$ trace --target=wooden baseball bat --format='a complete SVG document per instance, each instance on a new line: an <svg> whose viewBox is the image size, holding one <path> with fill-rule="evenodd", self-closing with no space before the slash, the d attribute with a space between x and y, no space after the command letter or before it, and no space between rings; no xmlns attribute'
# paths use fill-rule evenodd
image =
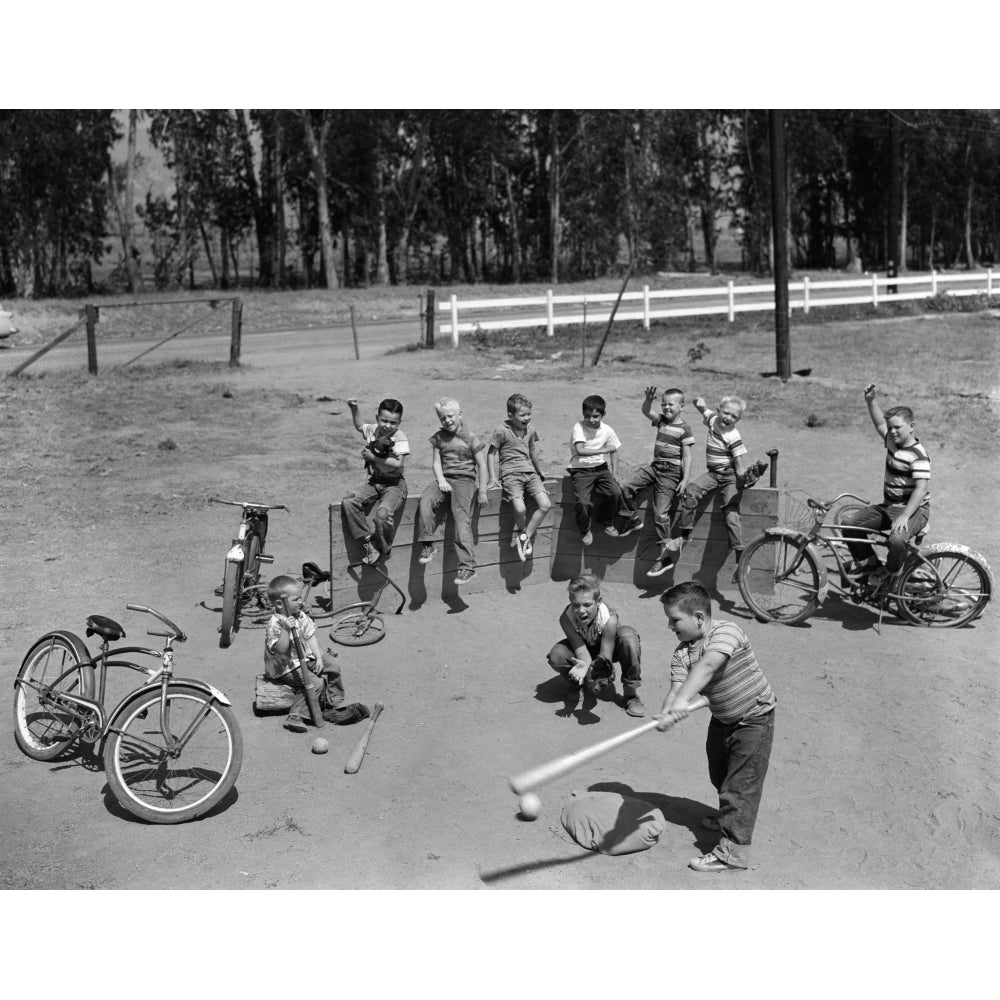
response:
<svg viewBox="0 0 1000 1000"><path fill-rule="evenodd" d="M287 597L282 597L286 616L292 619L291 637L296 656L299 661L299 676L304 688L312 722L318 729L325 726L319 703L316 680L314 676L309 670L307 664L307 652L303 643Z"/></svg>
<svg viewBox="0 0 1000 1000"><path fill-rule="evenodd" d="M355 774L361 767L374 726L384 707L381 702L376 702L373 707L366 731L352 751L345 765L344 772L348 774Z"/></svg>
<svg viewBox="0 0 1000 1000"><path fill-rule="evenodd" d="M509 780L510 789L517 795L532 791L568 774L595 759L657 728L658 720L652 719L624 733L611 737L577 751L566 754L532 768ZM709 703L704 698L693 706L691 711L698 710Z"/></svg>

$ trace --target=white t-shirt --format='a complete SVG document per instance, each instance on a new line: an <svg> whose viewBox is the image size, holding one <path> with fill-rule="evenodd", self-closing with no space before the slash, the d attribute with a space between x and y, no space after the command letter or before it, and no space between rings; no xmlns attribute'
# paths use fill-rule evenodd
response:
<svg viewBox="0 0 1000 1000"><path fill-rule="evenodd" d="M579 421L574 425L571 436L571 460L568 468L585 468L598 466L606 462L608 456L602 452L609 448L617 451L621 446L621 442L612 428L603 422L596 428L592 428ZM582 442L584 454L577 454L576 442ZM590 450L598 451L596 454L585 454Z"/></svg>

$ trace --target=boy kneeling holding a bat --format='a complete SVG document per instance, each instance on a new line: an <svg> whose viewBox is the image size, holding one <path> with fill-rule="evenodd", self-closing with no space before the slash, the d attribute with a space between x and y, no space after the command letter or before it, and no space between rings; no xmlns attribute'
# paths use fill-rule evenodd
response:
<svg viewBox="0 0 1000 1000"><path fill-rule="evenodd" d="M660 712L658 729L662 732L707 701L712 714L706 742L710 779L719 795L719 815L704 817L702 827L722 834L714 850L689 862L689 867L700 872L723 872L749 868L749 851L772 746L776 698L742 630L732 622L713 619L710 595L704 587L692 581L674 586L661 597L670 628L680 641L671 659L671 687Z"/></svg>
<svg viewBox="0 0 1000 1000"><path fill-rule="evenodd" d="M341 674L331 654L322 652L316 634L316 625L304 610L301 597L301 585L293 576L281 575L272 579L268 585L268 596L275 610L266 626L264 659L265 673L271 683L289 685L296 692L284 728L294 732L306 732L305 720L309 713L307 694L300 675L301 663L296 651L292 630L296 628L306 656L305 667L310 676L310 681L317 689L318 702L325 721L341 724L353 723L370 716L367 707L359 703L344 706L344 690ZM287 599L291 616L285 614L284 599Z"/></svg>

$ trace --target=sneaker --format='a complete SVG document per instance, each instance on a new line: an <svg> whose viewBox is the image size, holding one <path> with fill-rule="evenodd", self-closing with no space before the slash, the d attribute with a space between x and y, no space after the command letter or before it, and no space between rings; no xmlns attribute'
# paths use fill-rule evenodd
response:
<svg viewBox="0 0 1000 1000"><path fill-rule="evenodd" d="M611 537L618 537L619 533L612 523L604 527L604 533Z"/></svg>
<svg viewBox="0 0 1000 1000"><path fill-rule="evenodd" d="M865 575L881 567L881 564L877 557L871 557L861 561L856 561L849 562L845 568L848 573L852 575Z"/></svg>
<svg viewBox="0 0 1000 1000"><path fill-rule="evenodd" d="M637 695L625 698L625 710L628 715L632 717L641 718L646 715L646 708Z"/></svg>
<svg viewBox="0 0 1000 1000"><path fill-rule="evenodd" d="M427 564L436 556L436 547L431 543L423 543L418 561L421 564Z"/></svg>
<svg viewBox="0 0 1000 1000"><path fill-rule="evenodd" d="M714 815L710 815L702 818L700 824L702 828L713 831L718 832L722 829L721 828L718 817Z"/></svg>
<svg viewBox="0 0 1000 1000"><path fill-rule="evenodd" d="M641 529L643 525L643 520L641 516L637 514L630 519L619 533L620 537L625 537Z"/></svg>
<svg viewBox="0 0 1000 1000"><path fill-rule="evenodd" d="M526 534L522 532L518 534L515 540L515 543L519 558L522 562L525 561L527 552L526 549L528 542Z"/></svg>
<svg viewBox="0 0 1000 1000"><path fill-rule="evenodd" d="M287 730L298 733L302 733L307 731L307 727L301 716L290 714L284 725Z"/></svg>
<svg viewBox="0 0 1000 1000"><path fill-rule="evenodd" d="M740 870L733 866L729 865L720 859L713 851L700 857L691 859L688 864L690 868L698 872L717 873Z"/></svg>
<svg viewBox="0 0 1000 1000"><path fill-rule="evenodd" d="M663 544L662 549L663 554L673 553L678 554L681 552L683 544L683 539L679 537L677 538L672 538Z"/></svg>
<svg viewBox="0 0 1000 1000"><path fill-rule="evenodd" d="M368 565L375 565L381 558L381 554L375 547L370 540L364 540L364 551L363 562Z"/></svg>
<svg viewBox="0 0 1000 1000"><path fill-rule="evenodd" d="M458 570L455 579L456 584L461 585L469 582L477 576L477 570L463 567Z"/></svg>
<svg viewBox="0 0 1000 1000"><path fill-rule="evenodd" d="M525 536L525 540L523 544L524 555L526 558L531 556L533 552L532 538L529 536Z"/></svg>
<svg viewBox="0 0 1000 1000"><path fill-rule="evenodd" d="M663 555L655 561L647 571L647 576L652 577L656 577L661 575L673 567L675 561L670 556Z"/></svg>
<svg viewBox="0 0 1000 1000"><path fill-rule="evenodd" d="M585 546L589 546L593 544L593 536L592 532L588 531L582 537L582 544Z"/></svg>

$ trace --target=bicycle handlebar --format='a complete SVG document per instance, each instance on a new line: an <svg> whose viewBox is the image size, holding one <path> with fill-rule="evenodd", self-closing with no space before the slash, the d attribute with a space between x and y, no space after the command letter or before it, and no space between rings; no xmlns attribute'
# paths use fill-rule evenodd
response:
<svg viewBox="0 0 1000 1000"><path fill-rule="evenodd" d="M831 508L839 501L845 498L851 498L860 501L863 505L868 505L870 501L850 492L844 492L828 501L823 501L810 497L807 498L806 503L812 509L826 512Z"/></svg>
<svg viewBox="0 0 1000 1000"><path fill-rule="evenodd" d="M251 508L261 510L281 509L290 512L290 508L284 504L272 504L243 501L226 500L212 496L208 498L208 502L212 502L229 505L240 506L245 509Z"/></svg>
<svg viewBox="0 0 1000 1000"><path fill-rule="evenodd" d="M129 603L126 604L127 609L150 614L157 618L171 630L168 634L160 631L148 630L146 634L170 638L180 642L186 641L187 637L170 619L154 609L145 606Z"/></svg>

